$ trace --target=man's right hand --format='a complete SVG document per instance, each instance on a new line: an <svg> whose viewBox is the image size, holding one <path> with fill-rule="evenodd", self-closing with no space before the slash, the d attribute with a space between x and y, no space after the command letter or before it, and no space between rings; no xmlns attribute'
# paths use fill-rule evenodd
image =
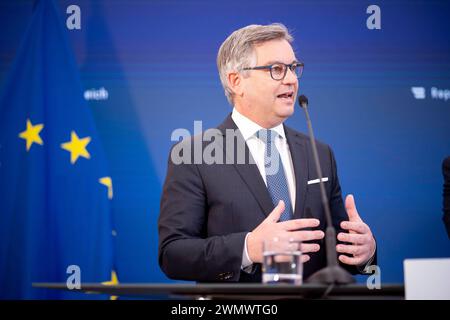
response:
<svg viewBox="0 0 450 320"><path fill-rule="evenodd" d="M319 230L302 230L300 229L318 227L320 223L318 219L295 219L279 222L280 217L285 208L284 202L281 199L278 204L262 223L255 228L248 236L247 241L247 250L249 257L253 263L262 263L263 259L263 241L268 239L288 237L294 241L300 241L298 242L323 239L324 237L324 232ZM307 253L320 251L320 245L313 243L301 243L302 258L302 262L306 262L311 259Z"/></svg>

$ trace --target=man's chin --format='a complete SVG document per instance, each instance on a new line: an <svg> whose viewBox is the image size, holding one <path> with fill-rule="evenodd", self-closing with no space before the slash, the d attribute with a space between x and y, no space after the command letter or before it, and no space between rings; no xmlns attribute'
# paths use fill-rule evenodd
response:
<svg viewBox="0 0 450 320"><path fill-rule="evenodd" d="M294 112L294 104L289 104L291 105L283 105L278 108L277 113L279 117L283 118L287 118L291 116Z"/></svg>

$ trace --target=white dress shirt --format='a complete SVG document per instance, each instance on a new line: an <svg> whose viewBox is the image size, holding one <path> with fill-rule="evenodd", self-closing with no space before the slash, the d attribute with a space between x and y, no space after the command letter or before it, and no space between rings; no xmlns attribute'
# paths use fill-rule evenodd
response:
<svg viewBox="0 0 450 320"><path fill-rule="evenodd" d="M266 175L264 163L265 143L258 138L257 139L256 133L263 128L240 113L234 108L231 117L240 131L245 141L263 179L267 187ZM278 126L269 129L276 131L278 135L275 138L275 145L280 155L281 160L286 178L292 205L292 212L294 212L296 199L296 194L295 177L291 154L289 148L286 138L283 125L279 124ZM243 250L242 269L246 269L253 264L248 255L247 248L247 233Z"/></svg>

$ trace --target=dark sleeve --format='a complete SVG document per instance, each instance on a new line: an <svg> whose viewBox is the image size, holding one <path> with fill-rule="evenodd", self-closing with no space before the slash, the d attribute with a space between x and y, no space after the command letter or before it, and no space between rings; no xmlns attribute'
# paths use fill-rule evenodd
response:
<svg viewBox="0 0 450 320"><path fill-rule="evenodd" d="M448 157L443 161L442 166L442 171L444 180L443 189L443 221L447 231L448 236L450 239L450 157Z"/></svg>
<svg viewBox="0 0 450 320"><path fill-rule="evenodd" d="M164 273L169 277L175 279L206 282L223 281L238 281L241 267L243 249L246 233L237 233L221 236L207 236L207 222L208 218L207 197L198 165L194 164L181 164L177 165L172 162L169 155L168 170L163 189L160 207L160 214L158 223L159 239L159 264Z"/></svg>
<svg viewBox="0 0 450 320"><path fill-rule="evenodd" d="M329 150L330 158L332 169L331 187L329 203L330 201L330 209L332 214L333 224L336 230L336 236L341 232L348 232L341 228L340 225L342 221L348 221L348 216L345 208L338 176L337 171L337 166L333 152L330 147ZM344 264L339 261L340 265L346 269L353 274L363 273L363 268L359 266L353 266ZM371 262L372 266L377 264L377 255L378 245ZM341 242L337 240L338 244Z"/></svg>

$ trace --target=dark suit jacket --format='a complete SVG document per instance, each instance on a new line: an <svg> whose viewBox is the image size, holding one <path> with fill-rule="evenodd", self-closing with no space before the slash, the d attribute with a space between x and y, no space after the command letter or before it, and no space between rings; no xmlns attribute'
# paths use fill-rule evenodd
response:
<svg viewBox="0 0 450 320"><path fill-rule="evenodd" d="M241 271L242 256L246 234L258 226L274 208L267 188L255 164L237 164L236 144L244 144L247 159L252 158L240 132L234 140L234 155L227 154L227 129L238 129L230 115L218 128L215 138L223 142L216 152L224 154L224 164L174 164L169 155L168 170L162 193L159 221L159 264L167 276L174 279L191 280L202 282L236 281L245 282L261 282L261 265L258 263L251 274ZM307 181L317 179L310 142L308 137L284 125L293 163L296 182L296 199L294 218L316 218L321 221L320 229L325 230L325 219L321 201L319 184L308 185ZM341 231L340 222L348 219L344 206L333 153L329 146L317 142L318 151L324 177L330 178L325 184L336 232ZM304 279L326 265L326 255L323 241L319 241L321 248L319 252L310 254L311 260L304 264ZM208 143L199 135L181 142L175 146L179 151L180 146L194 150L196 144L205 147ZM352 273L358 272L355 267L344 266ZM227 165L226 159L235 161ZM194 160L193 151L189 159Z"/></svg>
<svg viewBox="0 0 450 320"><path fill-rule="evenodd" d="M442 169L444 179L443 192L443 214L444 212L443 219L444 223L447 230L448 236L450 239L450 156L443 160Z"/></svg>

